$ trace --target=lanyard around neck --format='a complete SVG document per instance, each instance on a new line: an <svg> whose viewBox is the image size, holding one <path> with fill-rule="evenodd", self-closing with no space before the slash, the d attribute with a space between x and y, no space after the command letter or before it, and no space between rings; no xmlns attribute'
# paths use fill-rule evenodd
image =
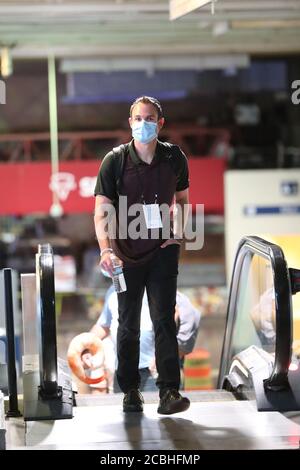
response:
<svg viewBox="0 0 300 470"><path fill-rule="evenodd" d="M141 196L141 200L143 204L147 204L146 203L144 195L142 180L143 179L141 173L139 169L139 164L134 162L133 161L131 157L130 157L133 164L135 168L138 182L140 188ZM157 172L157 183L155 195L155 199L154 204L157 204L158 200L158 193L160 181L160 163L158 160L157 165L158 165ZM154 157L152 158L155 158L155 154Z"/></svg>

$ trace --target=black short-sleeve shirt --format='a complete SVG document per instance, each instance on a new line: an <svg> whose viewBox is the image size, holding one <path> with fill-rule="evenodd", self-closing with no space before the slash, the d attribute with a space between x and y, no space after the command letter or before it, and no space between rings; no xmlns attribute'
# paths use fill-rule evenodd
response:
<svg viewBox="0 0 300 470"><path fill-rule="evenodd" d="M127 196L127 207L139 203L152 204L156 201L159 205L166 204L171 208L174 198L175 192L186 190L189 186L189 175L187 158L178 146L163 143L158 141L154 156L150 165L140 159L135 149L133 140L125 146L125 157L121 180L117 186L116 182L117 178L116 172L118 167L115 159L119 157L111 151L103 159L98 175L94 195L104 195L112 201L116 207L120 196ZM154 239L151 238L151 231L149 231L149 238L131 240L130 238L111 240L112 245L117 255L127 264L140 264L149 259L156 251L162 243L163 238L156 233ZM133 219L128 216L128 226Z"/></svg>

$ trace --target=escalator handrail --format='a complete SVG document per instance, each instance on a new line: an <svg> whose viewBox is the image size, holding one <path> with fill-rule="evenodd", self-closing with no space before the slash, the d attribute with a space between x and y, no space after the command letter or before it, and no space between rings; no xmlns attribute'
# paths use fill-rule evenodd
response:
<svg viewBox="0 0 300 470"><path fill-rule="evenodd" d="M54 271L54 260L52 247L48 244L38 246L38 253L36 257L37 283L37 294L39 307L38 311L39 325L39 337L40 341L39 345L40 367L40 390L41 396L56 397L58 392L57 352L56 327L55 300Z"/></svg>
<svg viewBox="0 0 300 470"><path fill-rule="evenodd" d="M256 236L245 236L240 242L236 254L230 288L225 333L222 352L218 384L219 389L220 388L227 370L229 354L235 322L236 308L238 297L240 277L245 256L249 253L256 254L268 258L271 264L274 282L275 296L276 320L276 329L275 358L273 370L266 384L270 388L279 388L287 386L287 377L292 351L292 299L291 286L289 272L283 251L279 246Z"/></svg>

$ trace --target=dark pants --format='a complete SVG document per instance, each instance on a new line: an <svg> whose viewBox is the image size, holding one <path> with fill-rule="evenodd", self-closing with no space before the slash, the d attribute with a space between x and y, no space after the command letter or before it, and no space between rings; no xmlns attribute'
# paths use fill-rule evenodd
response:
<svg viewBox="0 0 300 470"><path fill-rule="evenodd" d="M141 266L124 268L124 272L127 288L126 292L118 294L119 314L119 324L117 338L117 350L118 358L117 379L121 389L125 393L134 388L140 388L140 378L138 370L139 358L140 315L144 291L146 287L151 318L153 323L155 336L155 355L158 378L156 383L160 390L171 388L179 389L180 381L180 373L176 327L174 316L175 310L179 252L180 248L178 244L173 244L164 248L160 248L157 254L149 261Z"/></svg>

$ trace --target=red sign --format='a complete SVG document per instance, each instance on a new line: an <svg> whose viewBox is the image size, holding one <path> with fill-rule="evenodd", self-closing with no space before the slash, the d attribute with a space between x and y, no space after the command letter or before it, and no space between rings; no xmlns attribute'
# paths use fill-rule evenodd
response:
<svg viewBox="0 0 300 470"><path fill-rule="evenodd" d="M52 204L52 191L56 192L64 213L72 213L93 212L94 206L94 189L99 168L100 162L94 160L82 162L65 162L60 164L59 173L51 176L51 166L49 162L42 163L6 164L0 164L0 215L21 215L39 213L48 213ZM223 194L223 175L225 167L224 159L206 158L189 158L190 174L190 199L192 204L205 204L205 213L222 214L224 209Z"/></svg>

